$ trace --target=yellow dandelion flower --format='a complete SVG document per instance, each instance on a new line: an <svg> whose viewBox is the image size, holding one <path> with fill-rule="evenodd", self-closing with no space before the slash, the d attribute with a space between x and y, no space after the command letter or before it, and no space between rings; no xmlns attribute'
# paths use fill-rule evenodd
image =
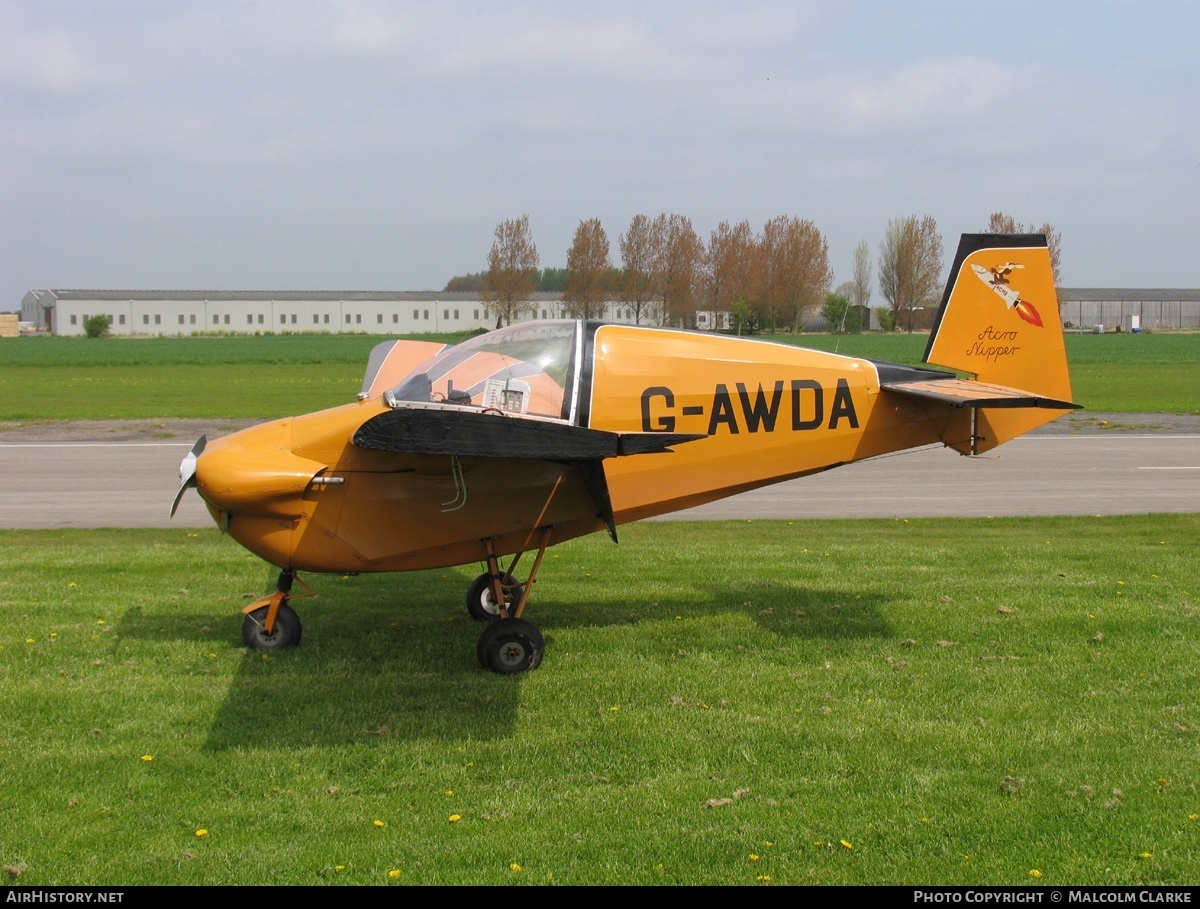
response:
<svg viewBox="0 0 1200 909"><path fill-rule="evenodd" d="M772 841L764 841L763 845L769 848L774 846L774 842Z"/></svg>
<svg viewBox="0 0 1200 909"><path fill-rule="evenodd" d="M452 790L446 790L444 793L445 796L450 797L454 795L454 791Z"/></svg>
<svg viewBox="0 0 1200 909"><path fill-rule="evenodd" d="M76 588L77 586L76 582L70 582L68 586L70 587L68 588Z"/></svg>
<svg viewBox="0 0 1200 909"><path fill-rule="evenodd" d="M458 823L461 819L461 815L457 814L451 814L448 819L450 823Z"/></svg>
<svg viewBox="0 0 1200 909"><path fill-rule="evenodd" d="M1200 814L1193 813L1188 815L1188 819L1192 821L1200 820Z"/></svg>
<svg viewBox="0 0 1200 909"><path fill-rule="evenodd" d="M843 839L844 840L840 840L840 844L845 848L849 850L854 848L853 844Z"/></svg>
<svg viewBox="0 0 1200 909"><path fill-rule="evenodd" d="M373 825L377 828L382 828L386 826L384 821L378 819L373 820Z"/></svg>
<svg viewBox="0 0 1200 909"><path fill-rule="evenodd" d="M611 713L612 712L618 712L620 708L618 707L620 706L612 706L609 708Z"/></svg>
<svg viewBox="0 0 1200 909"><path fill-rule="evenodd" d="M1035 879L1039 879L1044 875L1041 871L1037 869L1030 869L1029 876Z"/></svg>
<svg viewBox="0 0 1200 909"><path fill-rule="evenodd" d="M200 828L195 831L195 836L198 838L202 838L208 836L208 831L204 828Z"/></svg>
<svg viewBox="0 0 1200 909"><path fill-rule="evenodd" d="M55 639L57 636L57 634L52 632L52 633L48 634L51 639Z"/></svg>
<svg viewBox="0 0 1200 909"><path fill-rule="evenodd" d="M103 619L99 619L101 620L97 620L96 624L99 626L103 626L105 623Z"/></svg>
<svg viewBox="0 0 1200 909"><path fill-rule="evenodd" d="M153 760L153 756L150 754L145 754L141 756L141 761L149 763Z"/></svg>
<svg viewBox="0 0 1200 909"><path fill-rule="evenodd" d="M25 642L27 644L31 644L35 643L35 639L33 638L27 638Z"/></svg>
<svg viewBox="0 0 1200 909"><path fill-rule="evenodd" d="M759 854L755 854L751 853L753 854L749 854L748 859L752 862L758 862L760 858Z"/></svg>
<svg viewBox="0 0 1200 909"><path fill-rule="evenodd" d="M401 878L402 872L400 869L393 869L388 871L388 878L392 880L398 880Z"/></svg>
<svg viewBox="0 0 1200 909"><path fill-rule="evenodd" d="M771 882L772 879L770 875L760 875L755 879L760 882Z"/></svg>
<svg viewBox="0 0 1200 909"><path fill-rule="evenodd" d="M1142 852L1139 856L1143 859L1148 859L1152 858L1152 853L1148 852Z"/></svg>
<svg viewBox="0 0 1200 909"><path fill-rule="evenodd" d="M335 865L334 868L335 871L338 872L344 871L346 867L345 865Z"/></svg>
<svg viewBox="0 0 1200 909"><path fill-rule="evenodd" d="M510 870L514 873L520 873L523 869L521 865L515 862L510 864Z"/></svg>

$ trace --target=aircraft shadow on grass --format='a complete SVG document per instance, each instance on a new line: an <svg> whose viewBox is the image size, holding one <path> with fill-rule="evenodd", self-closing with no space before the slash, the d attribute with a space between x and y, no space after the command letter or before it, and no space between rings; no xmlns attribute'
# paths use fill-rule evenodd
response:
<svg viewBox="0 0 1200 909"><path fill-rule="evenodd" d="M401 740L504 738L511 735L519 714L521 676L499 677L479 667L474 653L479 624L470 619L461 603L465 577L455 571L323 579L320 598L308 601L303 641L298 648L267 655L248 649L208 730L205 750L251 747L339 746ZM657 602L630 603L618 579L596 580L583 597L559 597L550 578L541 594L539 613L551 641L556 631L693 620L738 613L778 638L833 642L895 636L882 614L887 598L850 592L754 581L751 574L744 584L666 589ZM208 646L242 647L239 620L227 611L153 616L131 609L115 629L121 637L148 640L194 640ZM682 626L665 644L663 637L649 634L632 645L645 650L645 658L676 659L681 645L692 657L705 653L705 645L687 647L688 629ZM736 652L746 639L739 636L722 649ZM573 656L564 648L547 667Z"/></svg>

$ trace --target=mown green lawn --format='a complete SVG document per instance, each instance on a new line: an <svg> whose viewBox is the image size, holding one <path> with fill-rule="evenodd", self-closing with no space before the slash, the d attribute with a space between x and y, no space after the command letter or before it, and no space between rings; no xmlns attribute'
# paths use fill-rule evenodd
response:
<svg viewBox="0 0 1200 909"><path fill-rule="evenodd" d="M1200 515L966 520L661 523L624 527L619 548L599 535L551 549L529 614L549 640L543 667L526 677L502 678L478 669L473 658L479 626L466 619L461 597L476 568L359 577L309 576L319 596L296 603L306 623L301 647L265 657L240 645L240 607L272 585L272 571L214 531L2 531L0 536L0 863L19 884L282 883L449 884L1195 884L1200 861Z"/></svg>
<svg viewBox="0 0 1200 909"><path fill-rule="evenodd" d="M360 386L369 350L382 339L363 335L272 335L205 338L105 339L57 338L0 340L0 420L141 419L198 417L261 418L313 411L351 401ZM1067 335L1075 400L1091 410L1102 412L1200 413L1200 333L1154 334ZM774 336L771 340L894 362L919 364L928 336L864 334L840 337L825 335ZM451 336L422 336L445 343L460 340Z"/></svg>

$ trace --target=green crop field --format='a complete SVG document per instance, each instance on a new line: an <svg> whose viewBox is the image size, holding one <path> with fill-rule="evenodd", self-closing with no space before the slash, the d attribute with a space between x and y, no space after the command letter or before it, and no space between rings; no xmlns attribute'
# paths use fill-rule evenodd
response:
<svg viewBox="0 0 1200 909"><path fill-rule="evenodd" d="M80 338L0 339L0 421L187 418L260 418L312 411L348 402L359 389L369 350L383 339L364 335L294 335L85 340ZM1067 335L1075 399L1089 409L1102 412L1200 413L1200 333ZM773 340L888 361L915 364L921 360L928 336L864 334L840 337L825 335L776 336ZM445 343L461 340L451 336L422 336Z"/></svg>
<svg viewBox="0 0 1200 909"><path fill-rule="evenodd" d="M473 567L401 575L307 576L319 596L296 603L306 623L301 647L264 656L241 646L239 609L273 584L272 572L215 531L5 531L0 536L0 862L11 884L244 884L1195 884L1200 863L1200 515L1101 518L637 524L623 529L619 548L599 534L551 550L529 612L549 641L543 667L524 677L496 677L473 664L479 626L466 618L462 600Z"/></svg>

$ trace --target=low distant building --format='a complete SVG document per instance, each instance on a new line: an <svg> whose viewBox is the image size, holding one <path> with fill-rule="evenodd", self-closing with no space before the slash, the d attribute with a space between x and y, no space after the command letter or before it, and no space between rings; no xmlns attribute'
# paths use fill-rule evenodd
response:
<svg viewBox="0 0 1200 909"><path fill-rule="evenodd" d="M722 310L714 311L706 311L702 310L686 315L684 321L687 328L701 331L720 332L729 331L731 327L731 312Z"/></svg>
<svg viewBox="0 0 1200 909"><path fill-rule="evenodd" d="M395 335L401 334L468 331L482 327L495 327L495 317L489 317L479 294L466 292L343 292L48 290L30 290L22 300L21 321L35 323L39 330L62 336L82 335L87 318L101 313L109 317L111 335L182 335L223 333L346 332ZM561 293L536 293L532 312L522 316L522 320L563 318ZM612 302L606 320L629 321L627 307Z"/></svg>
<svg viewBox="0 0 1200 909"><path fill-rule="evenodd" d="M226 333L353 332L384 335L457 332L496 327L477 292L405 292L157 291L47 289L29 291L22 300L19 319L22 330L34 325L38 331L65 336L83 335L87 318L102 313L110 318L110 334L165 336ZM1060 311L1065 328L1108 329L1139 327L1146 330L1200 328L1200 289L1059 288ZM564 318L561 293L536 293L533 310L522 320ZM711 331L729 331L729 313L721 311L699 311L686 321L687 327ZM602 320L633 324L633 308L616 300L607 304ZM806 314L804 331L829 330L819 311ZM917 311L926 320L915 320L916 326L929 328L936 316L937 308ZM870 312L872 329L879 327L874 312Z"/></svg>
<svg viewBox="0 0 1200 909"><path fill-rule="evenodd" d="M1058 288L1061 317L1065 328L1093 329L1101 325L1105 331L1119 328L1129 330L1137 322L1142 330L1193 328L1200 328L1200 289L1132 288Z"/></svg>

